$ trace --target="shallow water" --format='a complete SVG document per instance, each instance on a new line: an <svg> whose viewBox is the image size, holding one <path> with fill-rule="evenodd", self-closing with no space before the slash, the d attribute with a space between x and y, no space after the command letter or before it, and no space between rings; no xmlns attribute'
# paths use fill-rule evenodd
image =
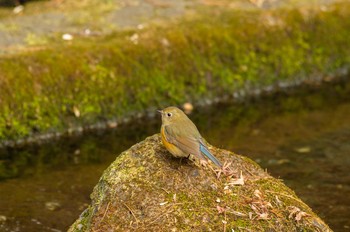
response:
<svg viewBox="0 0 350 232"><path fill-rule="evenodd" d="M288 93L280 93L235 104L227 103L201 109L196 109L190 116L198 126L204 137L212 144L247 156L255 160L272 175L282 179L336 231L350 231L350 173L350 83L337 83L324 86L294 90ZM158 132L160 124L159 119L143 119L113 130L64 139L44 145L3 150L0 154L0 190L0 231L65 231L86 207L89 202L89 195L102 172L116 157L122 151L148 136Z"/></svg>

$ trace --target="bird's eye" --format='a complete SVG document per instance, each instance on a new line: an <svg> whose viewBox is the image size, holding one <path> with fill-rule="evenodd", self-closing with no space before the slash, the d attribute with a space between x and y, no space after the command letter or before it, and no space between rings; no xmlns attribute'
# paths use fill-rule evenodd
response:
<svg viewBox="0 0 350 232"><path fill-rule="evenodd" d="M167 113L167 116L170 117L172 116L172 113Z"/></svg>

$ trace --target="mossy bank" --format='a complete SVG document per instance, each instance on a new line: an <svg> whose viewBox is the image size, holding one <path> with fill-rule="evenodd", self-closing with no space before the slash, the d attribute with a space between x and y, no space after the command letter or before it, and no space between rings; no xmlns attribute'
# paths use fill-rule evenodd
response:
<svg viewBox="0 0 350 232"><path fill-rule="evenodd" d="M30 137L40 134L62 132L74 128L83 128L102 123L111 122L112 126L122 118L169 105L175 105L190 101L197 103L207 99L233 95L236 90L251 89L314 77L331 75L340 69L347 68L350 61L350 49L349 45L350 31L350 3L339 3L321 7L306 7L294 9L257 10L241 11L218 8L204 9L198 14L161 26L153 26L135 31L125 31L106 36L88 37L82 36L66 43L56 43L53 39L50 46L36 47L20 54L4 55L0 61L0 141L13 140Z"/></svg>
<svg viewBox="0 0 350 232"><path fill-rule="evenodd" d="M92 202L68 231L214 231L331 231L327 225L281 181L273 178L266 173L254 162L247 158L228 151L210 147L211 152L225 163L223 170L215 170L212 166L202 167L197 167L190 160L173 158L165 149L160 140L160 136L157 134L142 141L121 154L105 171L91 196Z"/></svg>

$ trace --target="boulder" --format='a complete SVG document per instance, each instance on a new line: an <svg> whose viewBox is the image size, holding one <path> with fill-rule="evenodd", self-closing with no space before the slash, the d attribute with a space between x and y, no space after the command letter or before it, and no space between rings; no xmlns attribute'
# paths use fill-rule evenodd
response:
<svg viewBox="0 0 350 232"><path fill-rule="evenodd" d="M174 158L162 145L159 134L155 134L120 154L117 158L105 171L91 194L91 203L88 207L67 231L203 231L331 231L329 227L290 189L280 180L272 177L253 161L245 157L226 150L208 146L211 152L224 163L224 167L220 170L212 165L200 166L190 160Z"/></svg>

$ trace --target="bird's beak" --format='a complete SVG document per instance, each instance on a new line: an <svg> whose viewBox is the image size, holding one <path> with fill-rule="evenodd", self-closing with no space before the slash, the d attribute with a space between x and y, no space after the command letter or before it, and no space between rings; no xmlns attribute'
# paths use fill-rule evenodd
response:
<svg viewBox="0 0 350 232"><path fill-rule="evenodd" d="M161 114L163 114L163 111L161 110L156 110Z"/></svg>

